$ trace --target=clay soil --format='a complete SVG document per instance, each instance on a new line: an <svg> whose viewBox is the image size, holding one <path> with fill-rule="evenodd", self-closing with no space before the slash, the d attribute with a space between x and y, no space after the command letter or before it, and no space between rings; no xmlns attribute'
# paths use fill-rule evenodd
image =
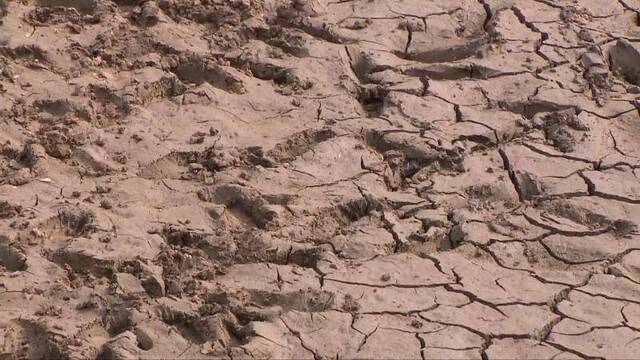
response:
<svg viewBox="0 0 640 360"><path fill-rule="evenodd" d="M640 354L640 109L640 0L0 0L0 359L452 359L560 359L637 358Z"/></svg>

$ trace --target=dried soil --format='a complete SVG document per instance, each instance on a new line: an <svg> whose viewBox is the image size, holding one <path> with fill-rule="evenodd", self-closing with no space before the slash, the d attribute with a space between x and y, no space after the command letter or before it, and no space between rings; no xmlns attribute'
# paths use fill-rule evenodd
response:
<svg viewBox="0 0 640 360"><path fill-rule="evenodd" d="M478 358L634 358L640 354L640 183L640 0L21 0L0 0L0 359L181 359Z"/></svg>

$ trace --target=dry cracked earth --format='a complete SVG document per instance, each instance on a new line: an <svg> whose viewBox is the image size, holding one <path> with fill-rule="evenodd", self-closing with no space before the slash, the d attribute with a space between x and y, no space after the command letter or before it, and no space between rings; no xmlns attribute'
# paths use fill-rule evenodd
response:
<svg viewBox="0 0 640 360"><path fill-rule="evenodd" d="M379 358L389 359L512 358L561 359L634 358L640 353L640 180L640 0L0 0L0 359L212 359L324 359Z"/></svg>

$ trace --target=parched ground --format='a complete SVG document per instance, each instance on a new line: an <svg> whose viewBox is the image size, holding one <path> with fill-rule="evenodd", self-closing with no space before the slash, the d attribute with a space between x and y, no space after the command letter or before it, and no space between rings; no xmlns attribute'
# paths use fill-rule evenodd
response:
<svg viewBox="0 0 640 360"><path fill-rule="evenodd" d="M0 359L77 359L182 358L278 359L633 358L640 354L640 187L636 172L640 165L640 0L0 0Z"/></svg>

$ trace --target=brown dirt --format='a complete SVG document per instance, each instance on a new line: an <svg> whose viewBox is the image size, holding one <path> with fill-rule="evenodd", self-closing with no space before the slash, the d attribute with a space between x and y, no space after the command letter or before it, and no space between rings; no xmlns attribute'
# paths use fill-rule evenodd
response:
<svg viewBox="0 0 640 360"><path fill-rule="evenodd" d="M640 165L640 1L636 0L148 0L0 0L0 359L315 358L481 358L635 358L640 352L640 184L636 172Z"/></svg>

